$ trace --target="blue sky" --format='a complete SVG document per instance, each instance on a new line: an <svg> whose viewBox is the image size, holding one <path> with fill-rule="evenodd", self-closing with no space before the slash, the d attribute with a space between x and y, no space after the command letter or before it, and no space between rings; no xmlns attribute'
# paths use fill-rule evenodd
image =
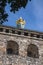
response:
<svg viewBox="0 0 43 65"><path fill-rule="evenodd" d="M9 14L8 18L8 22L5 22L4 25L13 26L11 27L16 27L16 20L17 20L21 17L26 21L25 28L26 29L30 30L28 29L33 30L34 30L38 31L43 32L43 0L31 0L31 2L28 2L28 3L25 9L24 8L18 9L20 10L15 13L15 14L10 12L9 9L10 9L9 4L6 8L6 12Z"/></svg>

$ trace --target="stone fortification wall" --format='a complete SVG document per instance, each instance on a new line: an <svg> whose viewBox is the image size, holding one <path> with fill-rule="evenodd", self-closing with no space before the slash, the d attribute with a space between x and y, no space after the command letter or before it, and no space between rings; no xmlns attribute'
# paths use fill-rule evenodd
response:
<svg viewBox="0 0 43 65"><path fill-rule="evenodd" d="M43 39L38 37L39 38L37 38L32 35L34 37L29 36L31 35L27 36L21 35L16 34L8 33L8 29L6 34L6 32L0 32L0 65L43 65ZM10 51L9 53L9 49L10 47ZM27 35L26 33L25 35ZM5 30L4 29L4 31L5 31ZM10 30L10 32L11 32L11 31ZM14 31L13 30L13 32L14 32ZM17 32L16 31L16 33L17 33ZM20 32L19 31L19 33L20 33ZM34 33L35 35L35 32ZM39 36L39 33L38 34ZM13 50L13 51L12 52L12 50Z"/></svg>

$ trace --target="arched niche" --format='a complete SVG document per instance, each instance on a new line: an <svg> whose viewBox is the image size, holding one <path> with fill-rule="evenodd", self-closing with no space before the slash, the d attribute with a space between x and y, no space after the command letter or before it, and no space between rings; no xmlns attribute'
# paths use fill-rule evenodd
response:
<svg viewBox="0 0 43 65"><path fill-rule="evenodd" d="M6 51L7 49L7 54L13 54L18 55L19 53L19 46L16 41L13 41L11 40L7 42L7 47Z"/></svg>
<svg viewBox="0 0 43 65"><path fill-rule="evenodd" d="M31 45L28 45L27 52L27 56L35 58L39 58L39 51L37 46L33 44L29 44Z"/></svg>

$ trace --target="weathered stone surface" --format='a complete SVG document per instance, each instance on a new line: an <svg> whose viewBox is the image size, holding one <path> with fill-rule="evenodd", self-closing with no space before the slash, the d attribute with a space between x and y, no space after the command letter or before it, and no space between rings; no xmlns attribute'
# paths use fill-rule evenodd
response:
<svg viewBox="0 0 43 65"><path fill-rule="evenodd" d="M29 36L28 37L27 36L23 36L23 35L11 34L10 32L8 35L7 33L0 33L0 65L43 65L43 40L40 39L36 39L36 38L31 38ZM27 53L28 51L27 51L28 46L30 50L29 51L31 50L31 53L29 53L31 55L31 57L27 55ZM31 47L31 48L29 47L30 44L37 46L38 49L38 51L35 50L37 48L33 46L34 48ZM34 50L39 53L39 57L38 57L37 56L35 57L35 53ZM7 53L7 50L8 48L11 48L10 51L11 54L8 54L9 52ZM18 44L18 46L17 45L13 45L13 42L16 42ZM11 51L11 49L13 49L14 53ZM9 42L9 41L12 41L12 43ZM9 43L11 44L9 45ZM31 54L32 53L32 55ZM35 33L35 32L34 32ZM14 43L15 44L15 43ZM34 53L34 54L33 54ZM33 55L34 55L34 56ZM36 58L37 57L37 58Z"/></svg>

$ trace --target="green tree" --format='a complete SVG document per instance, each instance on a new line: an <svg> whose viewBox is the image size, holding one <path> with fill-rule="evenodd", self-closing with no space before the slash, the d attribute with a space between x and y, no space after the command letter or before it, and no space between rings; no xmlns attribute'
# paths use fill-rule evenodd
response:
<svg viewBox="0 0 43 65"><path fill-rule="evenodd" d="M5 22L9 20L7 20L8 14L7 12L6 14L5 7L7 6L7 2L9 4L11 8L10 11L14 13L20 9L21 7L25 8L26 4L27 6L28 0L4 0L0 0L0 24L4 23ZM30 1L32 0L29 0Z"/></svg>

